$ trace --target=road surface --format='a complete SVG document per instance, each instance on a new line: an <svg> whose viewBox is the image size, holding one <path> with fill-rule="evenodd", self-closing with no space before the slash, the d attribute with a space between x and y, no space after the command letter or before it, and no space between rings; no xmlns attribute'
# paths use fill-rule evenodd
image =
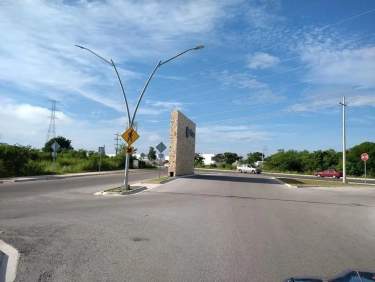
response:
<svg viewBox="0 0 375 282"><path fill-rule="evenodd" d="M342 177L341 179L322 177L317 177L313 175L290 174L286 173L273 173L263 172L262 174L267 176L276 177L285 177L289 178L306 179L313 179L322 180L333 181L342 182ZM357 177L347 177L347 181L348 183L361 184L371 184L371 185L375 184L375 180L374 178L366 179ZM213 169L201 169L197 168L194 170L198 173L224 173L226 172L231 173L235 173L240 174L240 172L229 170L226 171L218 169L217 170Z"/></svg>
<svg viewBox="0 0 375 282"><path fill-rule="evenodd" d="M40 184L35 182L29 186L24 183L7 186L0 185L0 238L16 247L21 254L16 281L268 281L281 281L290 276L316 276L331 277L348 269L375 270L375 189L341 189L334 191L327 189L293 189L280 184L270 177L259 175L245 175L217 173L177 179L161 186L138 194L121 197L109 197L93 196L92 193L113 182L110 177L73 180L66 185L60 183L68 180L58 180Z"/></svg>

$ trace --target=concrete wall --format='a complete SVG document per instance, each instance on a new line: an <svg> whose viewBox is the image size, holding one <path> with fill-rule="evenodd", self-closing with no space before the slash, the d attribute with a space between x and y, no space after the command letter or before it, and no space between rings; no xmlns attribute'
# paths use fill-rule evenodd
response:
<svg viewBox="0 0 375 282"><path fill-rule="evenodd" d="M171 115L170 139L169 158L169 176L172 172L174 176L188 175L194 173L195 140L196 126L194 122L189 119L183 114L179 111L173 111Z"/></svg>

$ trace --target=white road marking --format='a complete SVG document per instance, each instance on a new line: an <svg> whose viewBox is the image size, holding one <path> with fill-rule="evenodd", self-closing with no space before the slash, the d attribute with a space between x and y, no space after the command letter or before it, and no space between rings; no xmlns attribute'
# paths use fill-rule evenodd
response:
<svg viewBox="0 0 375 282"><path fill-rule="evenodd" d="M0 251L6 255L7 257L7 262L3 264L2 262L0 265L0 273L5 273L5 282L12 282L15 280L16 276L18 261L19 257L19 253L15 248L1 240L0 241ZM3 267L6 267L5 272L3 268Z"/></svg>

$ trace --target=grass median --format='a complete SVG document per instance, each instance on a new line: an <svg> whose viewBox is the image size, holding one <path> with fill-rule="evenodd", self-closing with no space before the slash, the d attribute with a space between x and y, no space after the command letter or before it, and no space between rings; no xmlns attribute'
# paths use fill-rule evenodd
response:
<svg viewBox="0 0 375 282"><path fill-rule="evenodd" d="M168 176L163 176L159 178L150 179L142 181L142 183L158 184L162 184L167 182L173 179Z"/></svg>
<svg viewBox="0 0 375 282"><path fill-rule="evenodd" d="M279 177L276 179L278 179L285 183L299 187L311 187L315 186L322 187L338 187L353 186L353 184L343 184L342 182L338 181L327 180L313 179L303 179L297 178L299 179L293 178Z"/></svg>

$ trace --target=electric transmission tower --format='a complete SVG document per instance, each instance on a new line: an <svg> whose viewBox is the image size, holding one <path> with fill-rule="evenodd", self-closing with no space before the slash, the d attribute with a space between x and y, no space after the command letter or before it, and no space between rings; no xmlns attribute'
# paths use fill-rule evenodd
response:
<svg viewBox="0 0 375 282"><path fill-rule="evenodd" d="M115 153L117 157L119 150L119 148L120 134L118 133L115 134L115 139L114 139L116 143L115 144Z"/></svg>
<svg viewBox="0 0 375 282"><path fill-rule="evenodd" d="M51 139L56 137L56 100L51 100L51 106L50 121L48 130L46 139L46 143Z"/></svg>

